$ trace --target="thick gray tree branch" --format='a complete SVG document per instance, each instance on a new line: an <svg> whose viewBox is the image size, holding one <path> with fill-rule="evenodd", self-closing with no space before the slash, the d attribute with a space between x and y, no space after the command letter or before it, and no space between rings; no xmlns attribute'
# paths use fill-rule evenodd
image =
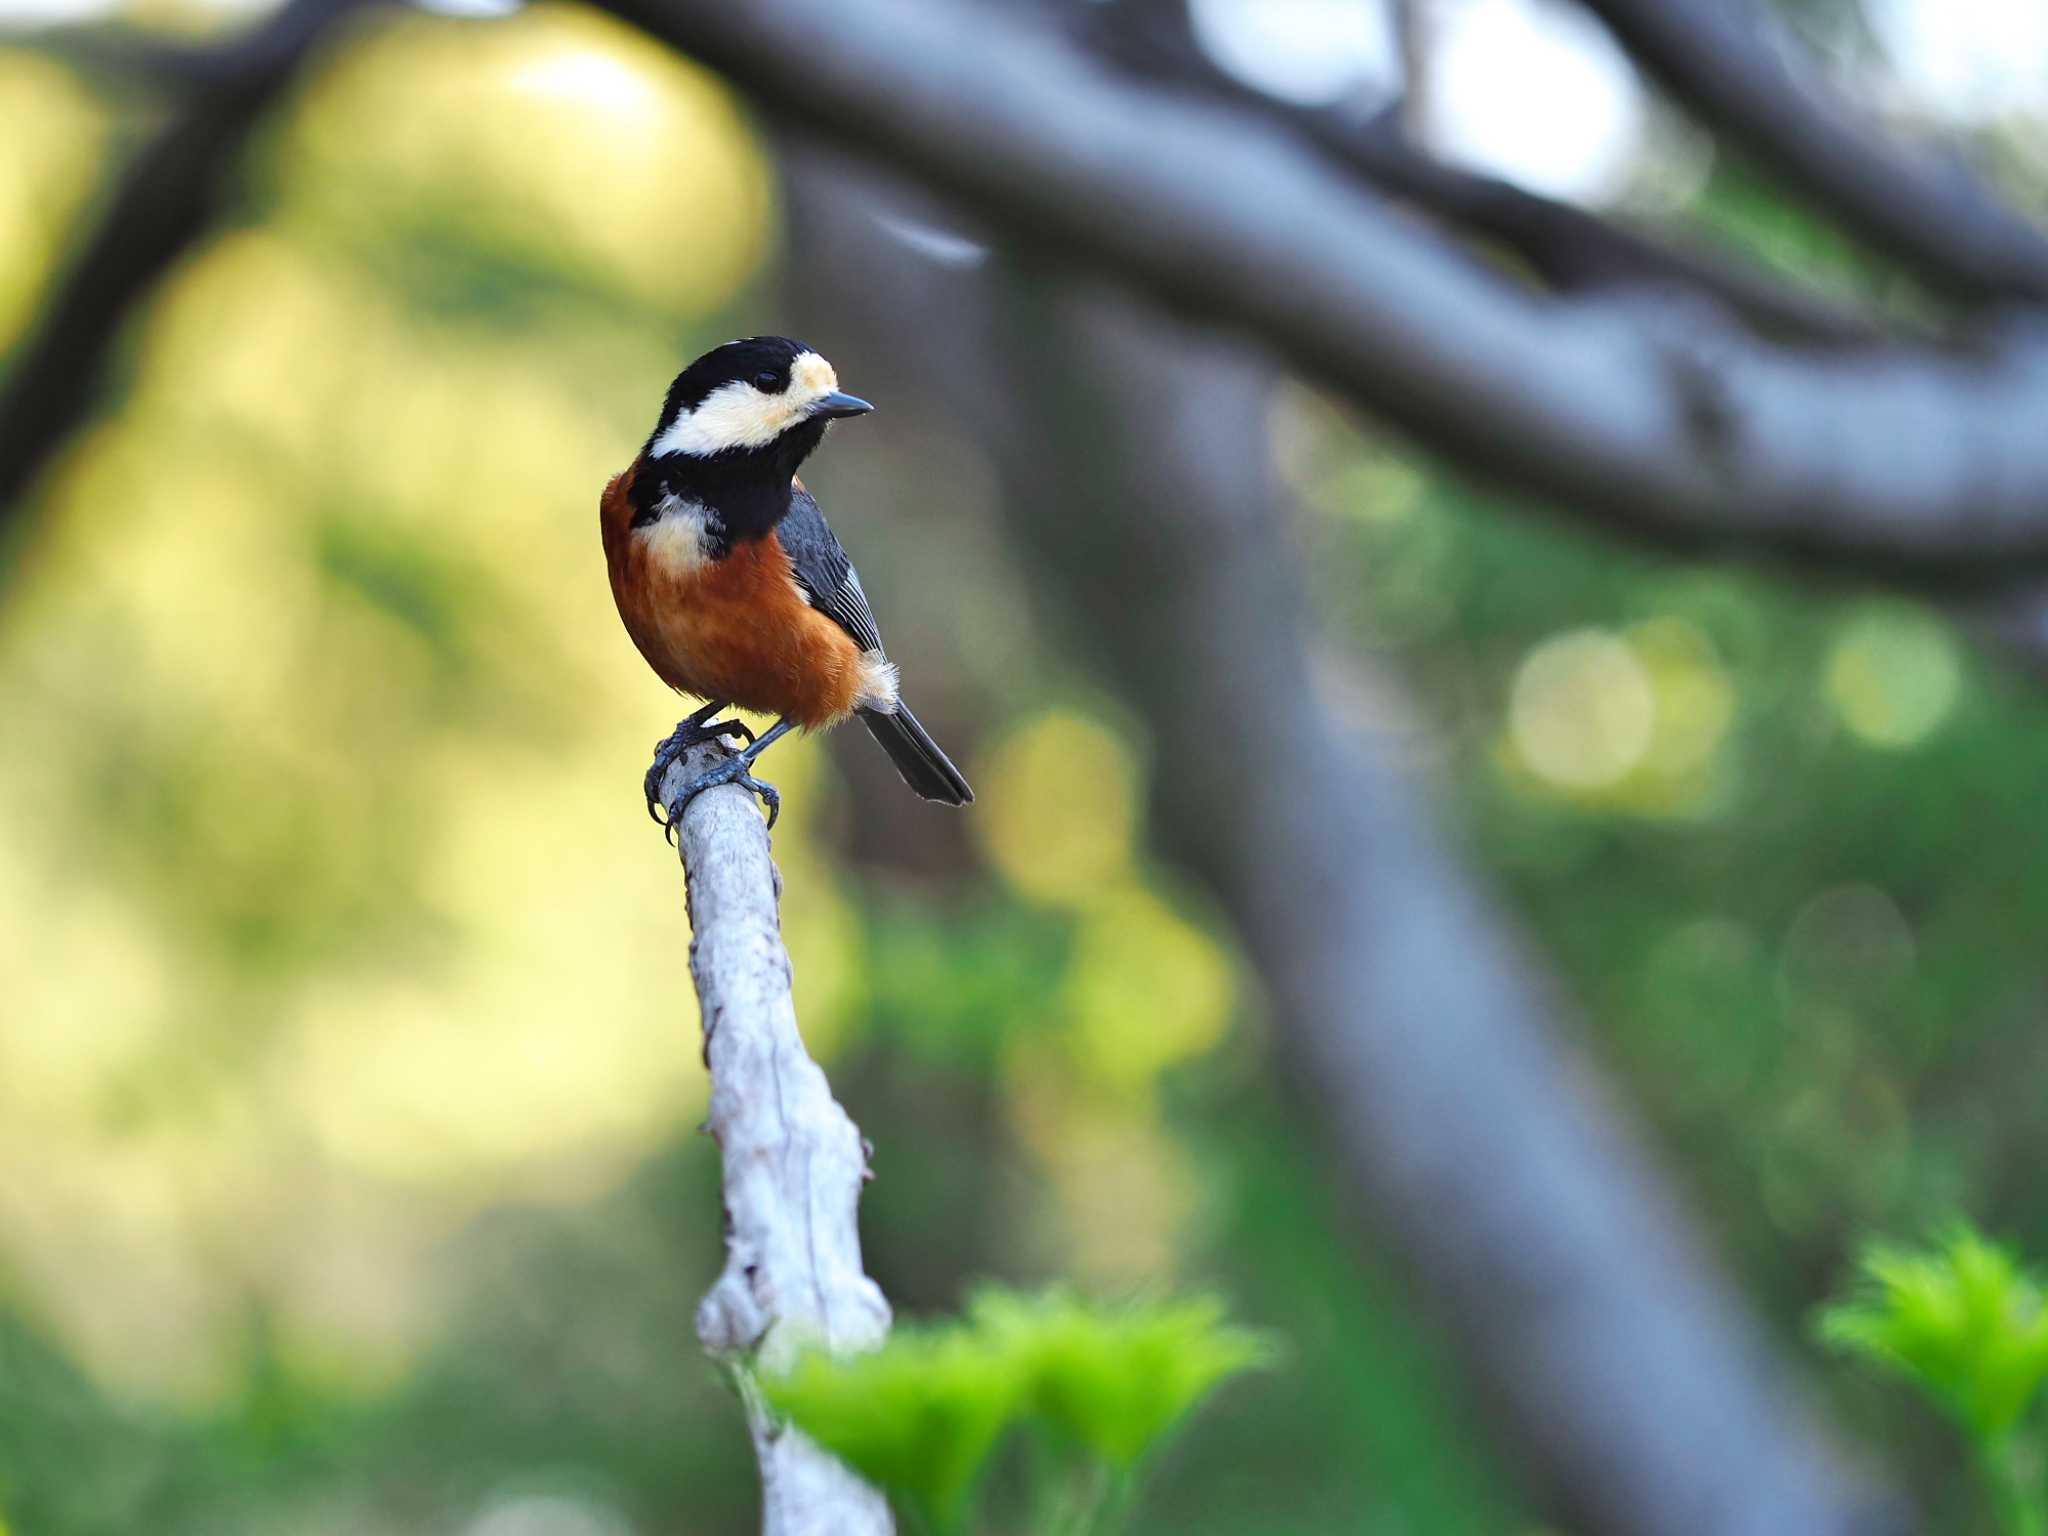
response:
<svg viewBox="0 0 2048 1536"><path fill-rule="evenodd" d="M183 55L179 72L194 82L170 120L125 169L102 218L74 261L0 391L0 536L19 515L32 484L55 451L86 416L102 381L105 359L126 320L188 246L199 238L225 203L249 135L292 83L333 24L364 0L289 0L275 15L217 53Z"/></svg>
<svg viewBox="0 0 2048 1536"><path fill-rule="evenodd" d="M1800 66L1798 45L1758 0L1580 0L1613 30L1624 46L1712 129L1724 131L1880 246L1907 261L1937 285L1979 302L2048 301L2048 234L2004 205L1962 163L1934 151L1904 147L1836 101L1811 69Z"/></svg>
<svg viewBox="0 0 2048 1536"><path fill-rule="evenodd" d="M1273 375L1240 348L1193 341L1102 298L1054 303L1047 321L1078 353L1045 349L1023 368L1019 391L1038 406L1071 471L1049 490L1060 516L1018 520L1069 586L1077 608L1120 616L1092 638L1107 679L1148 722L1162 771L1152 783L1163 845L1204 878L1227 906L1285 1023L1283 1056L1351 1181L1446 1319L1478 1381L1569 1528L1618 1536L1847 1536L1884 1528L1877 1503L1849 1479L1591 1061L1567 1041L1573 1009L1444 843L1431 809L1370 740L1337 725L1314 677L1298 561L1286 550L1276 482L1258 430ZM1113 511L1149 499L1176 509L1173 531ZM1173 570L1148 600L1130 604L1142 571ZM1146 393L1140 380L1163 366L1176 388ZM1142 444L1173 443L1157 460Z"/></svg>
<svg viewBox="0 0 2048 1536"><path fill-rule="evenodd" d="M1447 164L1418 149L1404 128L1411 109L1406 99L1368 118L1339 107L1315 109L1284 102L1236 81L1206 56L1192 33L1184 4L1155 5L1119 0L1113 4L1087 4L1075 13L1076 29L1106 55L1161 83L1181 85L1283 122L1339 164L1383 191L1450 226L1518 256L1540 280L1560 292L1588 293L1628 286L1665 286L1697 290L1771 338L1822 347L1861 347L1892 340L1873 319L1835 298L1798 285L1734 254L1665 239L1495 178ZM1421 24L1410 14L1407 31Z"/></svg>
<svg viewBox="0 0 2048 1536"><path fill-rule="evenodd" d="M1179 329L1102 293L1073 299L1068 275L999 287L983 272L944 272L919 262L878 223L877 213L932 218L841 162L796 158L790 181L801 324L895 408L941 418L1005 455L1010 524L1058 610L1051 616L1151 731L1153 810L1163 849L1214 891L1259 971L1294 1085L1315 1107L1346 1177L1456 1343L1514 1452L1568 1528L1600 1536L1866 1536L1903 1529L1896 1506L1847 1474L1591 1065L1568 1041L1572 1011L1438 833L1430 808L1378 745L1337 721L1303 621L1305 586L1263 428L1275 372L1250 349Z"/></svg>
<svg viewBox="0 0 2048 1536"><path fill-rule="evenodd" d="M1157 294L1254 330L1310 372L1347 390L1431 446L1623 532L1687 548L1763 548L1932 584L2003 584L2048 561L2048 349L2037 324L1970 358L1902 349L1875 357L1817 358L1757 344L1706 305L1638 294L1559 304L1528 293L1384 208L1256 113L1133 88L1054 35L1047 21L954 0L758 0L746 6L684 6L672 0L608 0L613 9L712 62L775 109L852 137L1024 231L1143 282ZM211 68L184 113L140 156L0 395L0 520L19 511L27 486L89 405L123 317L207 222L247 132L334 15L358 0L297 0ZM1362 139L1345 147L1355 170L1377 155L1382 184L1513 246L1553 279L1596 282L1604 265L1659 261L1486 188L1455 182ZM1685 278L1682 252L1672 275L1740 311L1771 307L1777 296L1735 292L1708 273ZM1829 319L1783 310L1777 329L1828 329ZM1944 236L1952 222L1923 216L1914 225Z"/></svg>
<svg viewBox="0 0 2048 1536"><path fill-rule="evenodd" d="M708 1124L722 1157L727 1261L699 1308L696 1323L703 1346L740 1381L763 1483L763 1536L887 1536L894 1528L884 1498L794 1429L776 1420L751 1385L752 1364L784 1365L805 1347L852 1353L880 1345L891 1323L889 1306L862 1266L856 1211L868 1164L864 1142L802 1043L791 995L791 966L779 927L779 881L762 816L749 792L727 785L692 799L677 823L692 928L691 969L699 999L711 1094ZM707 744L672 766L661 788L665 798L724 757L724 748Z"/></svg>
<svg viewBox="0 0 2048 1536"><path fill-rule="evenodd" d="M1429 230L1400 217L1258 115L1139 86L1107 70L1039 18L966 0L757 0L745 6L694 6L667 0L608 0L609 7L721 71L771 109L880 155L1023 235L1135 280L1162 298L1255 332L1312 375L1334 383L1440 452L1571 506L1610 528L1688 548L1759 547L1927 583L2006 584L2048 564L2048 336L2025 328L1969 358L1911 349L1850 357L1817 356L1759 343L1708 306L1645 296L1559 303L1498 277Z"/></svg>

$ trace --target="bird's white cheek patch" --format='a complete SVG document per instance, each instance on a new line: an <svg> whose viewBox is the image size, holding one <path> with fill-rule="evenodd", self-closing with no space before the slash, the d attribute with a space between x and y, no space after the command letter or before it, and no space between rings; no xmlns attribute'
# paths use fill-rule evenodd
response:
<svg viewBox="0 0 2048 1536"><path fill-rule="evenodd" d="M670 495L657 504L660 515L657 520L635 530L635 537L641 540L651 559L664 569L679 574L696 570L709 562L712 534L710 513L702 504Z"/></svg>
<svg viewBox="0 0 2048 1536"><path fill-rule="evenodd" d="M682 413L650 446L654 456L677 453L706 457L725 451L759 449L806 419L815 403L838 389L836 372L819 353L803 353L792 362L789 388L774 394L764 393L746 381L732 381L713 390L694 410Z"/></svg>
<svg viewBox="0 0 2048 1536"><path fill-rule="evenodd" d="M878 651L863 652L860 663L858 707L878 710L883 713L895 713L900 695L898 669Z"/></svg>
<svg viewBox="0 0 2048 1536"><path fill-rule="evenodd" d="M694 410L680 414L651 447L655 457L676 452L704 458L724 451L760 448L771 442L799 418L802 410L794 408L787 394L766 395L749 384L737 382L716 389Z"/></svg>

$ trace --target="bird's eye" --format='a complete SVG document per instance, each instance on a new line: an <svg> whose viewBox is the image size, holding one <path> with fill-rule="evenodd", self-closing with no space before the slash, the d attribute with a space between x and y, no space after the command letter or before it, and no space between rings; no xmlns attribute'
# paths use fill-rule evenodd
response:
<svg viewBox="0 0 2048 1536"><path fill-rule="evenodd" d="M772 393L778 390L779 382L778 375L773 371L763 371L755 376L753 383L761 392Z"/></svg>

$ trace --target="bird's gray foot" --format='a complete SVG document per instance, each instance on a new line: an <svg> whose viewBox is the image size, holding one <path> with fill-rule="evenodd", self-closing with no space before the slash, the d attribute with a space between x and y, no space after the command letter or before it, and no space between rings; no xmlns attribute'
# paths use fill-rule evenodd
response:
<svg viewBox="0 0 2048 1536"><path fill-rule="evenodd" d="M644 779L644 791L650 818L666 826L660 792L660 784L669 767L690 748L726 736L737 736L752 744L755 738L750 728L740 721L728 720L707 723L709 716L722 706L716 704L683 720L669 736L655 745L652 763Z"/></svg>
<svg viewBox="0 0 2048 1536"><path fill-rule="evenodd" d="M757 795L768 809L767 825L772 829L779 814L780 799L778 791L771 785L752 776L751 771L753 754L749 752L729 759L692 780L680 789L668 807L667 829L671 832L684 807L698 794L710 788L725 784L737 784Z"/></svg>

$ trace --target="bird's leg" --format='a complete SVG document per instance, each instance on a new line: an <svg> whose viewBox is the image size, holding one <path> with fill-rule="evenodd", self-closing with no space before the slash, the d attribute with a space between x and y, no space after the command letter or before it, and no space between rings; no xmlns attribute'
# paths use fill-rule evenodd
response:
<svg viewBox="0 0 2048 1536"><path fill-rule="evenodd" d="M707 723L727 705L714 699L678 724L670 736L655 745L652 765L645 776L644 789L650 817L660 824L664 820L658 811L660 782L670 765L689 748L726 735L740 736L751 743L755 734L742 722L735 720Z"/></svg>
<svg viewBox="0 0 2048 1536"><path fill-rule="evenodd" d="M793 722L784 717L744 751L706 772L682 787L669 804L669 822L671 826L689 801L704 790L721 784L736 783L758 795L768 809L768 826L772 829L779 812L779 794L773 786L754 778L750 770L755 760L770 745L792 729Z"/></svg>

